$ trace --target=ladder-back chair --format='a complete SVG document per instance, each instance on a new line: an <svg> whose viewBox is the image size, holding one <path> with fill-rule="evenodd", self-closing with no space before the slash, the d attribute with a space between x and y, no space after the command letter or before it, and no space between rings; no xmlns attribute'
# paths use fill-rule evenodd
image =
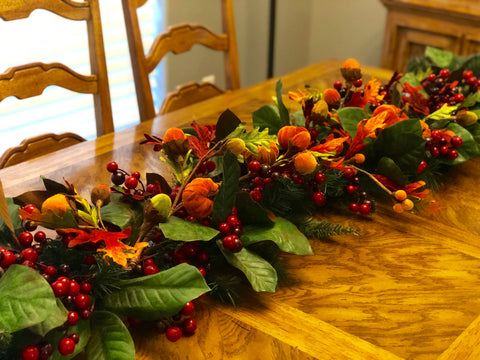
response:
<svg viewBox="0 0 480 360"><path fill-rule="evenodd" d="M194 44L200 44L212 49L224 52L226 90L238 89L240 85L238 58L234 21L232 0L221 0L223 33L219 34L214 33L205 26L197 24L183 24L170 27L166 32L158 35L147 54L144 50L137 13L137 9L145 4L148 0L122 0L128 39L141 121L151 119L156 115L149 76L167 53L180 54L189 51ZM204 83L198 84L191 82L183 86L178 87L177 91L167 95L158 113L163 114L223 93L221 89L210 83Z"/></svg>
<svg viewBox="0 0 480 360"><path fill-rule="evenodd" d="M10 68L0 75L0 102L11 95L21 100L42 94L45 88L52 85L59 86L80 93L93 94L96 122L97 136L114 131L103 38L98 0L90 0L79 2L68 0L23 0L21 1L0 1L0 17L5 21L10 21L28 18L33 10L42 9L50 11L64 18L76 21L85 21L88 37L91 73L87 75L79 74L64 64L35 62ZM72 141L58 141L58 136L50 134L44 138L65 145ZM20 147L27 149L28 139ZM32 156L44 152L39 150L33 152ZM7 151L1 161L6 161ZM42 144L49 143L42 140Z"/></svg>

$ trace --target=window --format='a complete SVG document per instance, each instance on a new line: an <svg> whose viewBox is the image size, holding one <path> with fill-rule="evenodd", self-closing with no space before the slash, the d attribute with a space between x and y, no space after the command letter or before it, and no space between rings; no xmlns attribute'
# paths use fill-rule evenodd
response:
<svg viewBox="0 0 480 360"><path fill-rule="evenodd" d="M37 61L46 62L62 62L79 73L89 74L90 70L87 35L84 22L74 22L44 10L36 10L26 19L7 22L0 19L0 33L9 35L0 37L0 46L3 50L0 59L0 72L2 73L10 67ZM96 130L92 94L79 94L54 86L46 89L41 96L20 100L10 97L0 102L0 154L10 147L18 145L23 139L48 132L60 133L70 131L78 134L87 139L96 137ZM120 1L102 1L100 5L114 124L117 131L138 123L139 116L124 22L122 6ZM145 49L150 48L156 33L163 31L163 0L151 0L138 10ZM165 91L164 77L162 68L158 67L151 80L157 106ZM53 41L46 44L45 38Z"/></svg>

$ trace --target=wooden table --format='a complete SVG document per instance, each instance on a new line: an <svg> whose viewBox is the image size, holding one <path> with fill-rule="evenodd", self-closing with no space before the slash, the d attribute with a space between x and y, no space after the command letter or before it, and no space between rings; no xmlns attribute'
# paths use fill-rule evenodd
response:
<svg viewBox="0 0 480 360"><path fill-rule="evenodd" d="M206 301L196 313L199 328L194 336L170 344L161 334L135 332L137 359L350 359L480 359L480 210L475 179L480 173L480 162L475 160L456 168L434 197L446 209L433 213L426 211L415 214L395 214L389 206L381 206L372 218L357 217L348 212L322 213L327 220L348 225L358 230L360 236L340 236L322 241L311 241L315 256L287 256L289 277L288 282L274 294L256 294L236 309ZM139 145L144 133L161 135L168 127L186 125L194 119L202 123L213 123L222 111L229 108L244 121L250 121L250 113L261 106L272 102L276 78L248 88L238 90L143 123L133 128L104 136L37 160L1 170L0 175L8 197L41 187L40 174L59 181L65 176L85 196L96 183L109 184L109 173L103 169L109 161L116 160L122 168L132 171L166 171L163 164L149 147ZM331 60L308 67L282 77L285 92L308 84L324 89L340 78L340 62ZM365 67L362 71L386 80L391 72Z"/></svg>

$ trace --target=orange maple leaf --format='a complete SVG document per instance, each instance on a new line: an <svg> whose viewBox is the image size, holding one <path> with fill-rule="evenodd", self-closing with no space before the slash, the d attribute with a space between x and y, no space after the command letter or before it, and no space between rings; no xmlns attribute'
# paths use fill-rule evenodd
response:
<svg viewBox="0 0 480 360"><path fill-rule="evenodd" d="M117 263L126 268L128 259L138 256L141 251L144 247L148 246L148 242L143 242L137 243L134 247L127 245L120 241L121 239L125 239L129 237L131 233L131 228L129 227L121 232L110 232L96 229L89 233L83 230L75 229L59 229L60 233L76 234L77 236L69 242L68 246L71 247L88 243L96 243L102 241L105 243L105 247L97 249L97 252L105 252L103 258L108 262L105 257L109 256Z"/></svg>
<svg viewBox="0 0 480 360"><path fill-rule="evenodd" d="M382 175L378 175L374 174L373 176L391 191L403 190L409 195L422 199L426 198L430 191L430 190L426 189L422 191L417 192L417 190L425 186L427 184L423 181L419 181L403 186Z"/></svg>
<svg viewBox="0 0 480 360"><path fill-rule="evenodd" d="M382 129L386 127L385 121L388 115L388 112L380 112L379 114L368 119L365 119L359 122L357 126L357 132L355 136L352 141L351 145L345 156L345 159L348 159L364 149L368 145L363 142L367 138L376 138L376 132L378 129Z"/></svg>
<svg viewBox="0 0 480 360"><path fill-rule="evenodd" d="M320 153L334 152L337 154L341 153L343 150L343 143L349 140L349 136L334 138L334 134L330 134L326 139L326 142L322 144L317 145L309 149L310 151L314 151Z"/></svg>

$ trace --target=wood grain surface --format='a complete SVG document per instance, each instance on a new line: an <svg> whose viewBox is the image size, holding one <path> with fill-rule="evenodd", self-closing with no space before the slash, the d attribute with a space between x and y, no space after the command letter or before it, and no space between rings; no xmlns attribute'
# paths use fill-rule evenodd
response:
<svg viewBox="0 0 480 360"><path fill-rule="evenodd" d="M194 314L199 326L194 336L171 343L162 335L148 329L133 329L138 360L155 359L423 359L480 359L480 206L477 200L476 178L480 172L480 161L474 160L456 168L428 201L430 206L412 213L395 214L389 204L379 204L377 212L371 218L358 217L345 210L324 209L317 214L321 218L355 228L359 234L311 241L315 256L285 256L289 276L275 293L254 294L236 308L203 300ZM41 188L40 174L60 181L64 177L75 185L80 193L86 195L96 183L109 184L109 173L102 170L109 161L116 160L125 170L145 172L157 171L166 174L168 170L149 147L139 145L144 133L160 135L169 127L187 125L193 120L203 123L212 123L228 107L244 121L251 122L250 113L263 105L271 103L277 79L273 79L248 88L236 90L145 122L133 128L106 135L35 160L0 170L0 176L7 196L17 195L27 190ZM307 84L324 89L340 76L340 62L331 60L308 67L282 77L285 92ZM383 80L391 76L389 71L365 68L364 72ZM285 98L287 106L295 106Z"/></svg>

